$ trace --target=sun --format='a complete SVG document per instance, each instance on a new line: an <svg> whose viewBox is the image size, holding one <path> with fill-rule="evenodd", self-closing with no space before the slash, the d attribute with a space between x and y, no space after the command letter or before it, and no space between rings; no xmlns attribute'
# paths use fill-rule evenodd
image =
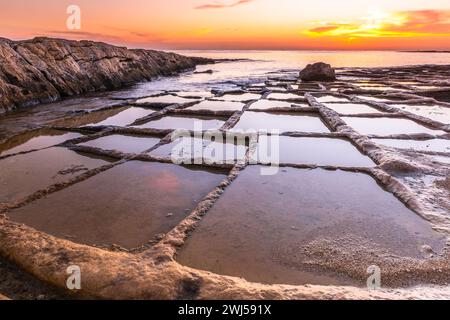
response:
<svg viewBox="0 0 450 320"><path fill-rule="evenodd" d="M385 12L377 8L369 8L367 16L362 19L366 22L360 26L361 28L367 30L377 30L375 29L381 30L384 26L390 25L401 26L407 22L407 17L399 13L391 13Z"/></svg>

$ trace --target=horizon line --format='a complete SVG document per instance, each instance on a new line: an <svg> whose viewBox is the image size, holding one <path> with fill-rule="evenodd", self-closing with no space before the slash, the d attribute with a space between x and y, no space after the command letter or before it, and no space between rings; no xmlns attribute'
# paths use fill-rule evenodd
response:
<svg viewBox="0 0 450 320"><path fill-rule="evenodd" d="M6 39L12 41L30 41L39 38L57 39L71 41L88 41L108 44L113 46L124 47L128 49L135 49L154 50L165 51L169 50L174 51L197 51L201 50L216 51L345 51L349 52L354 51L387 51L394 52L417 53L423 52L424 53L450 53L450 47L445 49L416 49L382 48L338 48L325 48L321 47L307 48L292 48L288 47L272 48L263 47L259 48L248 48L226 47L221 48L213 47L215 48L199 47L198 48L192 47L163 47L139 46L131 44L121 43L116 43L92 39L73 39L54 36L38 35L30 38L9 38L0 36L0 39Z"/></svg>

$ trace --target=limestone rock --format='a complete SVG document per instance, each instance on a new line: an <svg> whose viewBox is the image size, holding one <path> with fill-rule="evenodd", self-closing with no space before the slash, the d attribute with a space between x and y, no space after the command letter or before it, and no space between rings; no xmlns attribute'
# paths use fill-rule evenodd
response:
<svg viewBox="0 0 450 320"><path fill-rule="evenodd" d="M0 295L0 300L8 300L10 299L5 296L1 294Z"/></svg>
<svg viewBox="0 0 450 320"><path fill-rule="evenodd" d="M156 77L170 75L193 68L198 64L211 63L215 61L208 59L182 56L177 54L150 50L136 49L130 50L124 47L119 47L92 41L75 41L40 37L30 40L16 41L0 38L0 114L11 109L55 101L63 97L101 90L115 89L141 81L149 80Z"/></svg>
<svg viewBox="0 0 450 320"><path fill-rule="evenodd" d="M310 64L305 67L300 73L300 79L303 81L335 81L336 77L335 70L328 64L321 62L318 63Z"/></svg>

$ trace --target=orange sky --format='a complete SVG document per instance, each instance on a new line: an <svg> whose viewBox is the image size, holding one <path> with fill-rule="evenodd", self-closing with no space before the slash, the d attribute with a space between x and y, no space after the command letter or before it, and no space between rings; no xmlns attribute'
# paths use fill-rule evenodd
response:
<svg viewBox="0 0 450 320"><path fill-rule="evenodd" d="M23 0L0 0L0 36L15 39L23 39L42 35L75 39L88 39L135 47L171 49L338 49L425 50L450 50L450 0L307 0L152 0L41 0L37 1ZM68 30L66 26L66 9L69 4L77 4L81 9L81 30Z"/></svg>

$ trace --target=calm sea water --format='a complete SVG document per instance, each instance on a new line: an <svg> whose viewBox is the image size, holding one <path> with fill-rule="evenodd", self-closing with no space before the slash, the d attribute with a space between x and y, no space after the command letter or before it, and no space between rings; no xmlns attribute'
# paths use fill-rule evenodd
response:
<svg viewBox="0 0 450 320"><path fill-rule="evenodd" d="M309 63L321 61L329 63L336 67L378 67L397 66L427 64L450 64L450 53L401 52L391 51L254 51L250 50L242 51L222 51L200 50L187 50L185 51L177 51L178 53L190 56L198 56L214 58L234 58L256 60L260 62L260 66L264 65L268 68L300 68Z"/></svg>
<svg viewBox="0 0 450 320"><path fill-rule="evenodd" d="M245 59L245 61L227 62L213 65L199 66L196 71L214 70L213 74L187 74L174 78L168 78L145 84L145 89L153 91L164 90L201 90L222 89L232 89L238 84L245 84L262 82L270 76L274 76L281 71L285 74L297 75L298 71L308 64L320 61L326 62L335 67L380 67L431 64L450 64L450 53L419 53L380 51L222 51L200 50L176 51L182 55L227 59Z"/></svg>

